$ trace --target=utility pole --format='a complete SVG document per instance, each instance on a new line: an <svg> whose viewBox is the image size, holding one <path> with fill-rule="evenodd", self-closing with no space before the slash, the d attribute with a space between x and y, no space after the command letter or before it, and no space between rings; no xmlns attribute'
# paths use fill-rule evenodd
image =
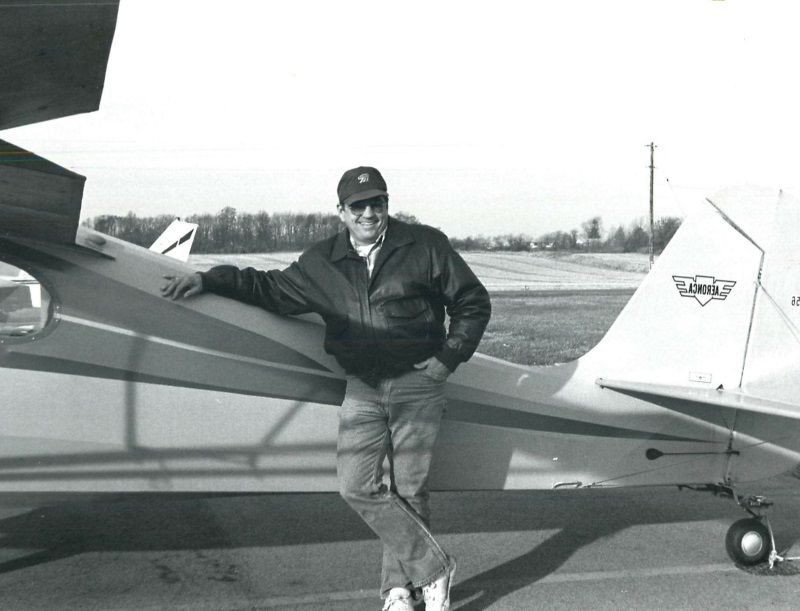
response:
<svg viewBox="0 0 800 611"><path fill-rule="evenodd" d="M654 149L657 147L651 142L648 146L650 150L650 197L649 201L650 221L649 252L649 267L652 269L654 262L653 244L654 240L654 210L653 201L654 179Z"/></svg>

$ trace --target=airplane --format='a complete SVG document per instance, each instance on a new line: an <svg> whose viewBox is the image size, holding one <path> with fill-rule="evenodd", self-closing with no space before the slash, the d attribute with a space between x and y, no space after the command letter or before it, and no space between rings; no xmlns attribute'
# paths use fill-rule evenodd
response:
<svg viewBox="0 0 800 611"><path fill-rule="evenodd" d="M23 335L40 331L46 322L46 314L49 302L43 307L41 286L39 282L24 270L0 263L0 325L5 325L5 333ZM198 225L175 218L148 249L187 263L198 227ZM27 288L27 299L17 290L23 287ZM0 335L4 334L2 328L0 328ZM9 313L10 308L13 312Z"/></svg>
<svg viewBox="0 0 800 611"><path fill-rule="evenodd" d="M178 218L173 221L148 249L182 261L187 263L198 227L197 223L188 223Z"/></svg>
<svg viewBox="0 0 800 611"><path fill-rule="evenodd" d="M159 296L162 275L180 275L197 271L188 264L79 225L84 177L12 144L0 140L0 262L15 275L17 269L40 282L40 329L0 327L0 492L268 492L335 491L336 407L343 399L345 377L333 358L322 350L323 323L315 316L281 317L207 293L194 299L170 301ZM527 367L476 353L447 380L447 410L431 475L432 490L575 490L626 486L681 486L731 497L750 516L735 522L726 535L726 551L737 564L787 561L776 549L767 514L771 502L755 493L759 482L800 465L800 261L792 245L800 228L800 201L776 189L747 187L724 190L709 198L683 224L600 343L579 360L557 366ZM59 27L16 43L46 48L35 36L65 39L76 23L91 23L98 33L80 41L83 55L58 59L79 65L63 66L43 105L41 92L11 78L16 65L35 73L43 68L33 52L1 69L0 82L18 83L13 95L0 91L0 129L97 109L116 18L115 3L64 3ZM94 87L72 88L76 75L101 75ZM82 99L56 95L57 88L72 92ZM27 12L17 27L36 22Z"/></svg>

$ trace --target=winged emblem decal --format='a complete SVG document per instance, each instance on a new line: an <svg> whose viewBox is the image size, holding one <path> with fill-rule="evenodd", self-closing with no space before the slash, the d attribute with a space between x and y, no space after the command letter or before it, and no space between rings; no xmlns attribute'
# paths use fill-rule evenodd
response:
<svg viewBox="0 0 800 611"><path fill-rule="evenodd" d="M725 300L737 282L730 280L718 280L711 276L698 275L694 277L673 275L673 279L679 292L682 297L695 298L703 307L712 300Z"/></svg>

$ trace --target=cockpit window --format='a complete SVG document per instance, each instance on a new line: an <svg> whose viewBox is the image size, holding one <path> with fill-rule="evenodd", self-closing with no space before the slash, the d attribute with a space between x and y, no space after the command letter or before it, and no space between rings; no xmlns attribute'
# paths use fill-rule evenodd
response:
<svg viewBox="0 0 800 611"><path fill-rule="evenodd" d="M45 328L52 317L51 298L47 290L42 286L38 280L23 270L10 264L0 261L0 340L11 337L22 337L34 334Z"/></svg>

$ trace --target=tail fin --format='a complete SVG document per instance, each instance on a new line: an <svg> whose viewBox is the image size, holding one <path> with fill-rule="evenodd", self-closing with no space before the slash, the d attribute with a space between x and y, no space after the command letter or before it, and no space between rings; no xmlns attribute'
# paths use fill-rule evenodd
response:
<svg viewBox="0 0 800 611"><path fill-rule="evenodd" d="M161 253L176 259L187 262L195 236L198 225L193 223L188 223L176 218L151 246L149 250Z"/></svg>
<svg viewBox="0 0 800 611"><path fill-rule="evenodd" d="M741 188L723 191L707 201L700 212L687 218L606 336L582 361L594 366L603 378L695 389L740 388L753 396L796 403L800 384L797 374L800 358L800 263L793 249L800 226L800 202L772 189Z"/></svg>

